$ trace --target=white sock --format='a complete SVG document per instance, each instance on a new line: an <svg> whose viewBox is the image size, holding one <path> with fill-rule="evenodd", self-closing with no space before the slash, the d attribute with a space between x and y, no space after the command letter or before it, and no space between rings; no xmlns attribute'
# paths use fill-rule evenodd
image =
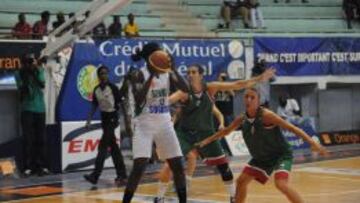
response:
<svg viewBox="0 0 360 203"><path fill-rule="evenodd" d="M229 181L227 181L225 182L224 180L224 184L231 197L235 197L236 189L235 185L233 180Z"/></svg>
<svg viewBox="0 0 360 203"><path fill-rule="evenodd" d="M191 181L192 180L192 176L186 175L186 181Z"/></svg>
<svg viewBox="0 0 360 203"><path fill-rule="evenodd" d="M163 182L159 181L158 184L158 196L156 197L162 198L164 197L166 192L169 185L169 183L167 182Z"/></svg>
<svg viewBox="0 0 360 203"><path fill-rule="evenodd" d="M190 187L191 182L192 180L192 176L186 175L186 183L187 187ZM186 188L188 189L190 188Z"/></svg>

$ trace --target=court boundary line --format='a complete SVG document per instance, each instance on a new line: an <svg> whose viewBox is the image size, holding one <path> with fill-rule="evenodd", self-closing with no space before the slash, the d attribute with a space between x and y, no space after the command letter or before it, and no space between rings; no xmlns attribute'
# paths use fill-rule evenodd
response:
<svg viewBox="0 0 360 203"><path fill-rule="evenodd" d="M10 203L14 202L20 202L41 199L51 198L65 196L70 195L68 196L74 195L78 193L90 192L92 190L86 190L84 191L76 191L53 195L45 196L30 198L15 200L5 201ZM294 165L301 166L306 166L312 164L320 163L337 161L342 160L347 160L356 159L360 158L359 156L354 156L356 157L351 157L343 158L328 160L322 160L306 163L302 163L296 164ZM102 188L95 191L102 191L107 190L112 191L120 189L115 187L111 187L109 188ZM215 174L212 174L214 175L195 177L192 179L201 179L208 178L212 176L216 177L219 175ZM139 186L155 184L158 182L156 181L154 182L144 183L140 185ZM352 193L356 192L360 192L360 188L359 190L343 191L343 193L346 192ZM76 180L61 181L64 182L70 182L74 181L81 180L80 178ZM324 193L324 195L334 194L334 192L330 192L332 193ZM307 196L312 194L302 194L303 196ZM221 193L213 193L215 196ZM296 172L300 172L302 171L298 171ZM59 182L55 182L53 183L57 183ZM339 194L338 192L337 195ZM250 198L250 193L249 196Z"/></svg>

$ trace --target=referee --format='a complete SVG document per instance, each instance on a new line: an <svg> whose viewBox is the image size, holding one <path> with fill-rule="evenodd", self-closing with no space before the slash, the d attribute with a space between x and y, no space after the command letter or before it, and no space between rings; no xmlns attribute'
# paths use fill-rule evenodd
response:
<svg viewBox="0 0 360 203"><path fill-rule="evenodd" d="M94 88L93 95L92 108L89 114L87 122L85 127L89 127L91 122L92 117L98 106L101 113L101 124L103 132L98 149L98 153L95 162L95 167L94 171L90 174L84 175L84 178L89 182L93 184L97 184L98 179L101 174L108 150L110 149L111 156L116 170L117 176L114 183L119 184L126 182L127 175L126 174L126 170L122 154L119 147L116 142L116 139L114 131L119 124L118 121L118 114L119 106L121 95L118 88L113 84L109 82L108 75L108 69L106 66L102 66L97 69L97 75L99 79L99 84Z"/></svg>

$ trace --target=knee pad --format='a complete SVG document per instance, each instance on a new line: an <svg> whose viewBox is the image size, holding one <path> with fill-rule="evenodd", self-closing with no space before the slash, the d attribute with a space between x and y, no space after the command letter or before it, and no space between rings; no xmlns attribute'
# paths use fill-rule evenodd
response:
<svg viewBox="0 0 360 203"><path fill-rule="evenodd" d="M233 180L233 174L230 168L228 163L224 164L222 164L217 166L217 168L219 171L222 177L222 180L225 181L229 181Z"/></svg>

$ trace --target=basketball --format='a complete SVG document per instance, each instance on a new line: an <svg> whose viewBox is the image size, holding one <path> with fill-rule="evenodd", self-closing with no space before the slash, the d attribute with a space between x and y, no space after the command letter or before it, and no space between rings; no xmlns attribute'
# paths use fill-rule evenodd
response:
<svg viewBox="0 0 360 203"><path fill-rule="evenodd" d="M171 59L168 53L164 51L160 50L153 52L149 57L149 68L151 68L155 71L159 73L165 73L170 71L171 69Z"/></svg>

